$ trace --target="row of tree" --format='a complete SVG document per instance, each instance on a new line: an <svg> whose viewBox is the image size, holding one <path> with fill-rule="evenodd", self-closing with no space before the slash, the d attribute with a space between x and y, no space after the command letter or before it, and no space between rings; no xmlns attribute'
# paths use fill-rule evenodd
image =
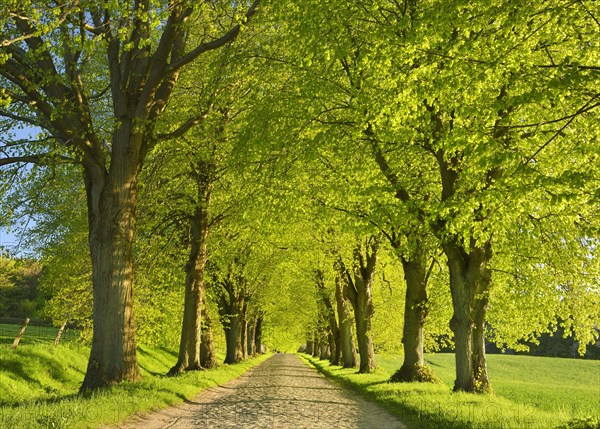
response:
<svg viewBox="0 0 600 429"><path fill-rule="evenodd" d="M597 197L600 76L597 15L590 2L463 1L427 0L229 2L145 1L113 3L78 0L52 5L37 1L4 2L0 51L0 123L7 136L2 142L3 212L11 216L35 213L38 233L34 235L55 266L68 262L76 268L60 296L85 303L93 321L92 352L82 391L140 377L135 354L135 329L146 338L157 338L181 319L179 358L171 373L210 365L212 320L220 319L226 335L228 363L252 354L264 320L285 331L301 325L297 340L305 340L309 328L308 346L347 364L354 360L351 320L353 316L362 373L374 368L374 344L402 340L405 362L393 379L407 381L431 379L422 355L440 332L450 338L456 352L456 391L490 391L485 355L486 335L502 347L518 348L541 333L554 330L558 322L584 346L597 340L599 314ZM372 340L376 306L389 312L379 320L402 319L402 331ZM380 301L374 290L386 284L405 295L393 304ZM13 134L17 123L40 129L37 139L19 139ZM183 308L177 284L185 285ZM91 291L94 302L79 299Z"/></svg>

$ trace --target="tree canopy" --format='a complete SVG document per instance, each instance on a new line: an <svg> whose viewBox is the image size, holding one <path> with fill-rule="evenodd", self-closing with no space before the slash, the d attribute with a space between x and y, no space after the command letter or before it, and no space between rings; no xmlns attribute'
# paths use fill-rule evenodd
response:
<svg viewBox="0 0 600 429"><path fill-rule="evenodd" d="M432 371L424 367L423 351L453 348L457 357L455 390L490 392L485 355L491 341L501 349L523 350L543 334L561 330L578 341L580 354L597 341L600 318L598 190L600 142L600 15L593 1L568 2L408 0L212 2L165 1L105 2L82 1L2 3L0 55L0 186L2 218L17 224L20 217L32 215L37 226L29 233L47 270L40 281L52 296L46 311L55 321L68 318L92 327L92 356L82 391L140 377L135 358L135 341L180 345L179 359L172 372L201 368L202 343L226 345L228 364L260 351L260 340L275 349L292 349L305 342L312 353L350 364L354 358L343 344L358 344L361 373L376 366L373 351L402 350L406 359L393 381L428 381ZM33 139L15 138L18 127L36 127Z"/></svg>

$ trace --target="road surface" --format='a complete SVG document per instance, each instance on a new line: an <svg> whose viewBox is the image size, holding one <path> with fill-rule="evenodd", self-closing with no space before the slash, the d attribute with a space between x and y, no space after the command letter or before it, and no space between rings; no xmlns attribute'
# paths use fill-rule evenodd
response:
<svg viewBox="0 0 600 429"><path fill-rule="evenodd" d="M214 429L227 428L302 428L313 429L322 428L351 429L393 429L406 427L396 418L375 404L364 400L356 394L343 389L303 362L296 354L276 354L237 379L221 387L205 390L192 400L181 405L141 417L135 417L123 424L120 428L171 428L175 429L192 428Z"/></svg>

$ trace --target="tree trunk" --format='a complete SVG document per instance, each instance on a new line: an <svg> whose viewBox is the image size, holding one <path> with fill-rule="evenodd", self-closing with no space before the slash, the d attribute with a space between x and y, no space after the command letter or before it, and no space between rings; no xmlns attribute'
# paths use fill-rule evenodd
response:
<svg viewBox="0 0 600 429"><path fill-rule="evenodd" d="M484 342L484 326L487 297L491 283L491 276L487 265L491 257L491 245L488 241L483 247L477 247L473 241L469 254L458 244L444 244L444 250L447 256L454 313L450 324L455 336L456 379L454 387L454 391L479 392L487 392L491 391L487 370Z"/></svg>
<svg viewBox="0 0 600 429"><path fill-rule="evenodd" d="M314 347L312 356L316 358L320 357L320 338L318 330L316 328L313 332L314 343Z"/></svg>
<svg viewBox="0 0 600 429"><path fill-rule="evenodd" d="M316 270L316 283L323 307L329 328L329 333L328 337L330 354L331 365L339 365L341 352L340 335L335 313L331 300L324 281L324 273L320 270Z"/></svg>
<svg viewBox="0 0 600 429"><path fill-rule="evenodd" d="M222 310L223 324L226 340L226 357L224 363L229 364L238 363L244 359L243 350L242 337L243 331L243 298L239 296L232 296L229 298L233 300L229 304L229 306Z"/></svg>
<svg viewBox="0 0 600 429"><path fill-rule="evenodd" d="M214 342L212 330L212 323L206 305L205 296L203 293L202 311L201 320L202 318L201 329L200 358L201 367L206 369L215 368L218 364L214 346Z"/></svg>
<svg viewBox="0 0 600 429"><path fill-rule="evenodd" d="M355 308L354 306L356 328L357 332L358 348L360 359L359 373L371 373L376 366L372 341L370 334L371 325L370 320L372 316L372 303L370 304L366 299L358 299Z"/></svg>
<svg viewBox="0 0 600 429"><path fill-rule="evenodd" d="M245 316L242 318L241 325L241 330L240 328L241 334L240 339L242 350L242 359L245 360L248 358L248 322Z"/></svg>
<svg viewBox="0 0 600 429"><path fill-rule="evenodd" d="M319 359L322 360L328 360L330 356L330 352L328 339L328 335L326 334L322 334L319 341Z"/></svg>
<svg viewBox="0 0 600 429"><path fill-rule="evenodd" d="M255 343L256 321L256 319L251 319L248 325L247 342L247 347L248 355L251 356L256 356L257 352L256 353Z"/></svg>
<svg viewBox="0 0 600 429"><path fill-rule="evenodd" d="M132 253L133 240L136 217L138 164L139 154L132 153L139 144L130 143L116 145L113 140L113 155L108 176L102 167L93 168L91 161L86 165L85 176L88 210L90 252L92 264L93 300L93 336L91 350L86 373L80 391L85 391L111 385L123 381L135 381L141 378L137 361L133 309L133 287L134 283ZM128 128L124 125L120 131L129 137Z"/></svg>
<svg viewBox="0 0 600 429"><path fill-rule="evenodd" d="M306 339L306 348L305 353L311 355L313 354L313 350L314 344L312 336L312 331L308 331Z"/></svg>
<svg viewBox="0 0 600 429"><path fill-rule="evenodd" d="M257 352L257 354L261 354L263 353L262 346L262 330L263 318L264 317L260 316L257 318L255 330L255 348Z"/></svg>
<svg viewBox="0 0 600 429"><path fill-rule="evenodd" d="M433 375L429 369L425 366L423 346L423 329L427 313L427 269L425 257L414 252L412 261L402 258L406 289L403 335L404 361L400 369L391 377L391 381L398 382L419 382L434 381Z"/></svg>
<svg viewBox="0 0 600 429"><path fill-rule="evenodd" d="M239 316L232 316L228 326L224 328L226 340L226 355L224 363L229 364L240 363L243 359L243 355L241 337L241 328L242 324Z"/></svg>
<svg viewBox="0 0 600 429"><path fill-rule="evenodd" d="M473 370L476 390L479 392L491 393L492 389L487 370L487 362L485 350L485 320L489 298L489 293L491 286L491 272L484 264L478 284L477 291L474 298L473 309L473 318L474 322L472 339L473 361Z"/></svg>
<svg viewBox="0 0 600 429"><path fill-rule="evenodd" d="M334 365L339 365L339 348L336 343L337 341L338 335L334 336L331 332L327 336L329 353L330 353L329 359L331 364Z"/></svg>
<svg viewBox="0 0 600 429"><path fill-rule="evenodd" d="M348 281L346 285L346 293L353 307L354 311L357 337L360 361L359 373L371 373L376 366L372 341L370 334L371 326L371 322L374 311L372 299L372 288L374 281L377 256L377 244L374 238L369 238L364 254L358 246L354 253L354 272L352 277L348 272L347 277Z"/></svg>
<svg viewBox="0 0 600 429"><path fill-rule="evenodd" d="M357 366L358 358L354 342L352 327L353 326L350 304L344 293L345 283L345 277L343 267L339 267L336 262L336 301L338 313L338 319L340 347L343 368L352 368Z"/></svg>
<svg viewBox="0 0 600 429"><path fill-rule="evenodd" d="M189 257L185 267L186 279L184 301L184 313L181 332L178 362L169 370L168 375L174 375L184 371L201 369L200 347L201 341L201 320L203 296L205 292L204 274L207 258L207 241L209 230L209 208L210 202L212 169L211 164L199 161L195 178L197 193L197 202L194 213L190 220L190 236L191 240Z"/></svg>

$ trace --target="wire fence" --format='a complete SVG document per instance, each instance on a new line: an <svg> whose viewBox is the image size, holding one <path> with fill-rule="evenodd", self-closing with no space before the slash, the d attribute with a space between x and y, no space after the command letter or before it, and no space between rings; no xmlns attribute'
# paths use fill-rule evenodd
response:
<svg viewBox="0 0 600 429"><path fill-rule="evenodd" d="M60 328L52 325L46 321L34 319L30 319L29 323L24 333L21 338L19 345L36 344L44 343L53 344ZM0 317L0 344L11 344L25 323L26 318L14 318ZM61 336L60 342L74 342L79 340L80 336L81 330L67 324Z"/></svg>

